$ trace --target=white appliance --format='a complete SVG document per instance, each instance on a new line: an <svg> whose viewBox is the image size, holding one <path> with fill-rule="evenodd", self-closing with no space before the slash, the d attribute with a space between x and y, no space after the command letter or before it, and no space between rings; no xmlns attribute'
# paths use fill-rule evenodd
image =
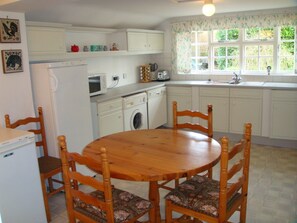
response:
<svg viewBox="0 0 297 223"><path fill-rule="evenodd" d="M43 223L47 221L46 218L45 210L41 187L35 143L34 134L29 132L12 129L2 128L0 126L0 223L22 223L26 222Z"/></svg>
<svg viewBox="0 0 297 223"><path fill-rule="evenodd" d="M101 94L105 94L107 91L107 83L106 76L105 74L101 74L97 73L98 74L89 74L88 78L89 84L89 92L90 96L96 96Z"/></svg>
<svg viewBox="0 0 297 223"><path fill-rule="evenodd" d="M78 61L68 61L66 62L31 64L31 76L34 101L35 107L39 106L43 107L47 140L50 155L52 156L59 157L59 150L57 142L57 135L65 135L66 137L68 149L71 152L76 152L81 153L84 147L93 140L93 132L91 112L91 106L89 93L88 74L86 62ZM79 166L79 170L86 174L93 175L95 174L85 167Z"/></svg>
<svg viewBox="0 0 297 223"><path fill-rule="evenodd" d="M123 106L124 126L124 130L127 131L133 130L146 129L148 128L147 121L147 94L145 93L141 93L133 95L132 95L125 97L123 97Z"/></svg>
<svg viewBox="0 0 297 223"><path fill-rule="evenodd" d="M167 123L167 104L166 87L161 87L147 91L148 99L148 128L150 129L154 129L163 125Z"/></svg>

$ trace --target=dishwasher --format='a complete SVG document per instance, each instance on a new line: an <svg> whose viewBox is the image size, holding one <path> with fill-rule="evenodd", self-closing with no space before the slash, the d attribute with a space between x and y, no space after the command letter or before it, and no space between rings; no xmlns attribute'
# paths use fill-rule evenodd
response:
<svg viewBox="0 0 297 223"><path fill-rule="evenodd" d="M148 128L150 129L154 129L163 125L167 123L167 100L166 87L160 87L147 91L148 99Z"/></svg>

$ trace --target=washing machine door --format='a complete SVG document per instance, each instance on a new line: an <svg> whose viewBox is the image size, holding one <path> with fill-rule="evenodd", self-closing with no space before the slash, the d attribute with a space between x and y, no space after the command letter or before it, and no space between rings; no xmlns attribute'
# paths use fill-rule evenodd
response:
<svg viewBox="0 0 297 223"><path fill-rule="evenodd" d="M143 120L144 116L143 115L139 109L135 110L131 116L130 125L131 130L135 130L142 129L143 125Z"/></svg>

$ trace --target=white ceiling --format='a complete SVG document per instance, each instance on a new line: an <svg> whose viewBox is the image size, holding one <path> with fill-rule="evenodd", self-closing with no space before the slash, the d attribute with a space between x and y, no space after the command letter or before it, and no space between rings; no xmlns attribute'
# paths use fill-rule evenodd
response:
<svg viewBox="0 0 297 223"><path fill-rule="evenodd" d="M146 29L153 28L166 19L177 17L201 15L203 1L182 3L178 3L174 0L22 0L6 5L0 6L0 11L24 12L27 21L38 21L43 22L66 23L78 26L86 26L106 28L142 28ZM212 0L216 6L216 13L236 12L283 8L293 7L297 7L297 0Z"/></svg>

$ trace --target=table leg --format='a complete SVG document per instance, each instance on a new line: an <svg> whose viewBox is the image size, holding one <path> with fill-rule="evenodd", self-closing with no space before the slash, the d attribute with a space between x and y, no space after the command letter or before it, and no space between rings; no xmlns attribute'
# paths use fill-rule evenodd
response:
<svg viewBox="0 0 297 223"><path fill-rule="evenodd" d="M150 221L153 223L159 223L161 222L160 205L160 197L158 187L158 182L156 181L150 181L149 188L149 200L153 203L155 212L154 213L150 213Z"/></svg>

